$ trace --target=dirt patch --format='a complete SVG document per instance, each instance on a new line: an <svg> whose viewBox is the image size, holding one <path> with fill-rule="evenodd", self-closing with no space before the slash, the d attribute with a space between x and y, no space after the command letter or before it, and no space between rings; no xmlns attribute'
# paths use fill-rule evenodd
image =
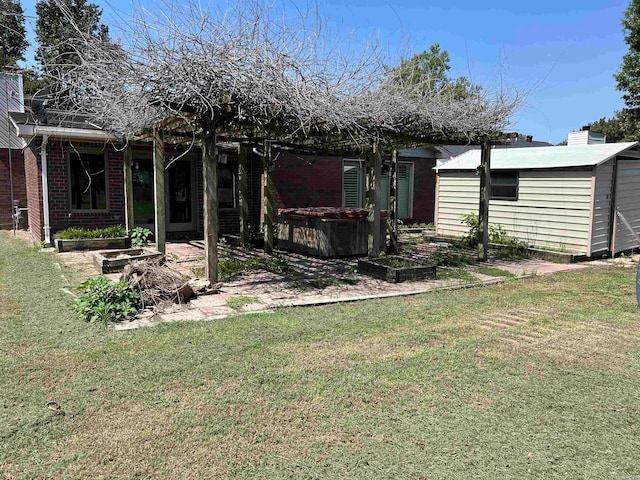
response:
<svg viewBox="0 0 640 480"><path fill-rule="evenodd" d="M180 478L191 479L227 477L242 469L255 464L272 464L310 456L310 446L323 438L315 434L316 418L327 415L319 401L299 401L285 405L272 405L269 398L258 396L248 399L243 403L225 404L224 408L217 407L214 401L207 401L197 395L189 401L184 401L173 406L153 407L132 401L126 401L87 413L81 421L74 425L72 435L58 444L56 453L65 452L63 463L70 462L62 474L75 478ZM47 462L56 463L58 458L52 456Z"/></svg>
<svg viewBox="0 0 640 480"><path fill-rule="evenodd" d="M11 315L15 315L20 313L20 308L19 304L12 299L4 292L0 286L0 320Z"/></svg>
<svg viewBox="0 0 640 480"><path fill-rule="evenodd" d="M356 339L338 339L326 341L288 345L278 349L279 353L293 356L288 366L295 371L303 371L319 373L332 371L349 369L358 364L366 364L381 361L389 361L406 359L419 354L424 351L426 345L415 342L393 342L396 338L388 334Z"/></svg>
<svg viewBox="0 0 640 480"><path fill-rule="evenodd" d="M623 371L629 360L629 354L640 345L640 331L637 324L631 323L626 324L591 321L592 322L569 325L556 325L552 327L540 326L524 329L515 334L503 333L484 351L485 354L502 359L531 356L553 362L561 366L586 367L586 368L619 372Z"/></svg>
<svg viewBox="0 0 640 480"><path fill-rule="evenodd" d="M17 373L21 383L29 384L36 383L46 390L50 390L60 384L65 383L77 377L78 375L96 368L95 362L84 361L72 356L68 351L62 350L50 350L21 364Z"/></svg>

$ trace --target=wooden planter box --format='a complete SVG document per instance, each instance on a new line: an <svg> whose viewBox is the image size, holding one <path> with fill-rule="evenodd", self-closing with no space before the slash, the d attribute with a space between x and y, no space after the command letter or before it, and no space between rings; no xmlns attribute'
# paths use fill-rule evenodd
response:
<svg viewBox="0 0 640 480"><path fill-rule="evenodd" d="M383 259L404 264L404 266L391 266L382 264L375 260L367 259L358 259L358 273L367 275L384 280L391 283L401 283L399 282L427 279L436 279L436 265L428 266L422 265L400 256L387 256Z"/></svg>
<svg viewBox="0 0 640 480"><path fill-rule="evenodd" d="M162 255L159 251L148 248L131 248L131 249L100 251L94 253L93 256L94 265L103 273L111 273L121 271L129 263L138 260L162 259Z"/></svg>
<svg viewBox="0 0 640 480"><path fill-rule="evenodd" d="M361 256L368 254L368 244L369 224L367 218L331 218L296 215L278 215L277 226L277 242L278 248L303 254L325 258L348 256ZM385 239L387 227L386 218L381 218L380 226L381 238Z"/></svg>
<svg viewBox="0 0 640 480"><path fill-rule="evenodd" d="M123 249L131 247L131 239L128 237L118 237L116 238L77 239L55 239L55 245L58 252L64 252L82 250L94 250L117 249Z"/></svg>

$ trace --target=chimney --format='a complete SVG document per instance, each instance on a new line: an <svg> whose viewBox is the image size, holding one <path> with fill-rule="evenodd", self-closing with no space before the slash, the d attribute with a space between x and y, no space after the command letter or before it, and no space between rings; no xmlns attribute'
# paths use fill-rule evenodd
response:
<svg viewBox="0 0 640 480"><path fill-rule="evenodd" d="M594 132L590 130L590 126L584 126L578 131L569 132L568 137L567 146L580 145L587 145L602 144L606 143L606 135L599 133Z"/></svg>

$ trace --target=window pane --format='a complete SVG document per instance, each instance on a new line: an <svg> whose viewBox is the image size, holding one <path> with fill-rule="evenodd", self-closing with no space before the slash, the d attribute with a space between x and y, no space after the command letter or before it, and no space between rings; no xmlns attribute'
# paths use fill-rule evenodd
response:
<svg viewBox="0 0 640 480"><path fill-rule="evenodd" d="M104 154L95 154L79 153L74 152L70 154L70 173L71 205L72 209L81 210L107 210L106 182L105 159Z"/></svg>
<svg viewBox="0 0 640 480"><path fill-rule="evenodd" d="M218 194L219 208L235 208L237 205L236 200L235 183L234 178L237 164L218 164Z"/></svg>
<svg viewBox="0 0 640 480"><path fill-rule="evenodd" d="M519 176L517 172L491 172L491 199L502 199L517 200L518 192L518 178Z"/></svg>

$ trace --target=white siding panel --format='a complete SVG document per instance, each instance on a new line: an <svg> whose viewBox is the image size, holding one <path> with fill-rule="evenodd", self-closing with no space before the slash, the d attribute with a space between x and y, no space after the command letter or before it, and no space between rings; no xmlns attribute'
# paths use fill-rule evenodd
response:
<svg viewBox="0 0 640 480"><path fill-rule="evenodd" d="M616 184L616 207L629 223L635 232L640 234L640 160L618 160ZM621 221L617 220L616 222L614 246L614 253L616 253L640 246L640 245L628 229Z"/></svg>
<svg viewBox="0 0 640 480"><path fill-rule="evenodd" d="M520 173L518 201L500 200L490 200L489 224L503 224L508 234L537 247L561 249L581 254L587 254L591 203L591 171L529 171ZM479 179L474 172L452 172L440 171L437 212L438 210L438 233L447 235L462 235L469 229L460 221L463 214L478 212L479 192Z"/></svg>
<svg viewBox="0 0 640 480"><path fill-rule="evenodd" d="M612 185L613 175L613 162L610 161L598 166L595 170L595 184L593 204L593 218L591 240L591 250L590 255L609 250Z"/></svg>

